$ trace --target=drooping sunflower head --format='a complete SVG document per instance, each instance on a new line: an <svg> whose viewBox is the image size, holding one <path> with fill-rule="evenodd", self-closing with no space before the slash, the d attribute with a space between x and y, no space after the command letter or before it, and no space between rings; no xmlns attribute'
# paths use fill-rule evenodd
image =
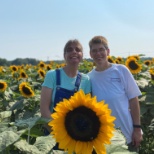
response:
<svg viewBox="0 0 154 154"><path fill-rule="evenodd" d="M3 68L4 67L0 66L0 73L3 72Z"/></svg>
<svg viewBox="0 0 154 154"><path fill-rule="evenodd" d="M115 63L118 64L122 63L117 59L115 59Z"/></svg>
<svg viewBox="0 0 154 154"><path fill-rule="evenodd" d="M18 67L14 65L11 65L10 68L13 72L17 72L18 71Z"/></svg>
<svg viewBox="0 0 154 154"><path fill-rule="evenodd" d="M123 58L118 56L119 57L115 58L121 62L123 61Z"/></svg>
<svg viewBox="0 0 154 154"><path fill-rule="evenodd" d="M44 70L40 68L38 71L39 76L42 78L44 78L46 73L45 72Z"/></svg>
<svg viewBox="0 0 154 154"><path fill-rule="evenodd" d="M151 62L152 60L152 64L154 64L154 58L152 58Z"/></svg>
<svg viewBox="0 0 154 154"><path fill-rule="evenodd" d="M61 66L62 65L58 64L56 66L57 70L59 68L61 68Z"/></svg>
<svg viewBox="0 0 154 154"><path fill-rule="evenodd" d="M25 69L27 70L33 66L29 64L26 64Z"/></svg>
<svg viewBox="0 0 154 154"><path fill-rule="evenodd" d="M151 80L154 81L154 73L150 73L151 77Z"/></svg>
<svg viewBox="0 0 154 154"><path fill-rule="evenodd" d="M0 80L0 92L4 92L5 91L7 87L7 83L4 81Z"/></svg>
<svg viewBox="0 0 154 154"><path fill-rule="evenodd" d="M104 103L104 101L99 102L99 104L96 100L96 97L91 97L91 95L89 94L85 95L83 91L81 90L73 95L69 100L65 99L62 102L58 103L56 107L55 106L55 111L51 116L53 120L49 122L49 126L53 127L52 128L52 132L51 133L56 140L59 144L59 148L66 150L68 153L72 153L73 151L77 154L88 154L92 153L93 148L95 149L98 154L102 152L105 152L105 149L104 144L110 144L110 140L113 135L114 128L114 124L113 123L115 119L115 117L111 116L111 111L108 107L108 105Z"/></svg>
<svg viewBox="0 0 154 154"><path fill-rule="evenodd" d="M11 74L14 79L18 79L20 75L19 76L19 72L13 71L12 70Z"/></svg>
<svg viewBox="0 0 154 154"><path fill-rule="evenodd" d="M1 66L0 67L0 74L2 74L6 73L7 67Z"/></svg>
<svg viewBox="0 0 154 154"><path fill-rule="evenodd" d="M20 77L18 78L28 78L28 76L23 69L22 71L21 69L20 73Z"/></svg>
<svg viewBox="0 0 154 154"><path fill-rule="evenodd" d="M62 63L60 67L65 67L66 65L66 63Z"/></svg>
<svg viewBox="0 0 154 154"><path fill-rule="evenodd" d="M19 66L20 68L18 69L24 69L24 64L23 64Z"/></svg>
<svg viewBox="0 0 154 154"><path fill-rule="evenodd" d="M154 67L153 67L151 68L150 68L149 72L151 76L151 80L154 81Z"/></svg>
<svg viewBox="0 0 154 154"><path fill-rule="evenodd" d="M115 63L114 58L113 60L112 56L108 56L107 59L108 57L108 62L113 63Z"/></svg>
<svg viewBox="0 0 154 154"><path fill-rule="evenodd" d="M126 67L130 70L132 74L136 74L140 72L142 68L141 64L138 63L136 59L137 58L129 57L131 58L127 58L125 63Z"/></svg>
<svg viewBox="0 0 154 154"><path fill-rule="evenodd" d="M54 61L50 61L50 65L53 66L55 62Z"/></svg>
<svg viewBox="0 0 154 154"><path fill-rule="evenodd" d="M39 68L43 68L42 69L46 68L46 64L42 61L40 61L39 65L38 63Z"/></svg>
<svg viewBox="0 0 154 154"><path fill-rule="evenodd" d="M145 65L150 66L152 63L152 61L150 60L145 60L144 63Z"/></svg>
<svg viewBox="0 0 154 154"><path fill-rule="evenodd" d="M149 70L150 73L154 73L154 67L151 67Z"/></svg>
<svg viewBox="0 0 154 154"><path fill-rule="evenodd" d="M123 64L124 63L124 59L123 58L118 56L117 58L116 56L115 63L119 64Z"/></svg>
<svg viewBox="0 0 154 154"><path fill-rule="evenodd" d="M34 96L34 92L30 86L27 82L22 82L19 86L19 90L22 95L27 98L32 97Z"/></svg>
<svg viewBox="0 0 154 154"><path fill-rule="evenodd" d="M47 63L46 68L48 71L52 69L52 67L49 63L48 65Z"/></svg>

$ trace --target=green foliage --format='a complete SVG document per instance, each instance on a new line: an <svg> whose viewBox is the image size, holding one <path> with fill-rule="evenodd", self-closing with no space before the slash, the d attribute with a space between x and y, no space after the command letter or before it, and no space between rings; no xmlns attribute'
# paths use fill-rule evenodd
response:
<svg viewBox="0 0 154 154"><path fill-rule="evenodd" d="M111 139L111 143L110 145L106 145L106 150L107 154L124 154L127 153L125 154L134 153L136 152L130 152L129 153L128 148L125 143L126 143L125 137L123 136L120 130L116 130L114 133L114 137Z"/></svg>
<svg viewBox="0 0 154 154"><path fill-rule="evenodd" d="M143 134L143 142L142 140L141 145L139 153L142 154L153 154L154 152L154 120L151 119L154 119L154 87L152 83L148 77L146 75L147 84L145 84L139 85L140 88L142 92L142 96L140 97L139 98L141 109L141 119ZM144 73L143 73L144 75L146 74Z"/></svg>
<svg viewBox="0 0 154 154"><path fill-rule="evenodd" d="M153 119L150 124L151 125L143 125L143 131L144 133L143 137L144 139L141 144L140 150L140 154L153 154L154 152L154 134L153 136L154 132L154 119Z"/></svg>
<svg viewBox="0 0 154 154"><path fill-rule="evenodd" d="M49 121L48 119L41 118L39 107L41 85L44 79L39 77L37 70L39 69L38 66L29 68L25 70L28 75L28 79L18 79L19 75L19 72L16 72L12 78L12 73L9 67L5 66L0 74L2 80L7 81L8 87L4 92L0 92L0 153L8 153L12 154L21 153L30 153L47 154L53 153L52 149L55 144L55 140L53 139L51 135L47 136L44 136L43 131L43 125ZM142 91L142 95L139 99L141 107L141 115L142 129L144 133L144 139L141 144L140 150L140 154L154 154L154 96L154 81L151 81L147 66L144 66L142 72L134 76L141 91ZM125 144L125 139L118 129L111 141L113 144L106 146L108 154L116 154L131 153L127 150L127 146ZM19 84L24 81L25 82L29 82L33 89L35 93L35 97L29 98L23 97L19 91ZM88 60L84 60L80 65L79 70L84 73L89 72L93 67L92 61ZM29 59L22 61L22 59L16 59L13 64L24 64L28 63L38 64L38 61L35 61L36 63L33 63L34 61ZM0 59L4 64L8 65L6 60ZM56 68L56 61L52 69ZM64 152L57 151L57 154L64 153ZM60 62L57 63L60 64Z"/></svg>

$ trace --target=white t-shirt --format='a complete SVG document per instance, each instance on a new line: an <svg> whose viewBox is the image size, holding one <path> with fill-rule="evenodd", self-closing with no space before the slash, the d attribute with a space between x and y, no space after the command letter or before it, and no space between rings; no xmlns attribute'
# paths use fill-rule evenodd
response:
<svg viewBox="0 0 154 154"><path fill-rule="evenodd" d="M97 101L105 100L105 103L107 103L112 111L112 115L116 117L115 124L115 128L120 128L122 132L126 138L127 143L130 143L132 140L133 124L132 119L129 108L129 101L130 99L135 97L141 95L141 93L131 73L125 65L117 64L112 64L112 67L111 67L106 70L102 71L97 71L94 69L90 72L88 74L91 80L92 86L92 94L93 96L97 96Z"/></svg>

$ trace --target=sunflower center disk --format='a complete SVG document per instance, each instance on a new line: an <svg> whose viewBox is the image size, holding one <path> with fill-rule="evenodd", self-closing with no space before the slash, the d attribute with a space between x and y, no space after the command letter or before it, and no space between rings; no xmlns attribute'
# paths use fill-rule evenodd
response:
<svg viewBox="0 0 154 154"><path fill-rule="evenodd" d="M154 80L154 75L152 73L151 75L151 79Z"/></svg>
<svg viewBox="0 0 154 154"><path fill-rule="evenodd" d="M25 73L22 73L22 77L26 78L24 77L26 77Z"/></svg>
<svg viewBox="0 0 154 154"><path fill-rule="evenodd" d="M133 61L131 62L130 63L130 67L133 71L134 70L138 69L138 65Z"/></svg>
<svg viewBox="0 0 154 154"><path fill-rule="evenodd" d="M4 88L4 84L0 83L0 89L3 89Z"/></svg>
<svg viewBox="0 0 154 154"><path fill-rule="evenodd" d="M31 93L30 89L28 87L24 86L23 88L23 92L28 95L32 94Z"/></svg>
<svg viewBox="0 0 154 154"><path fill-rule="evenodd" d="M96 138L99 132L100 124L99 117L97 117L96 113L92 110L84 106L79 106L72 111L68 112L65 119L65 127L67 132L70 136L71 137L76 140L83 141L90 141Z"/></svg>

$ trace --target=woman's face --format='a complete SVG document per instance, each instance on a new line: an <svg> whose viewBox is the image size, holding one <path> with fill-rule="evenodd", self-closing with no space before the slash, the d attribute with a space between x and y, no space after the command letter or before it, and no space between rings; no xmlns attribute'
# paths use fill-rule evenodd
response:
<svg viewBox="0 0 154 154"><path fill-rule="evenodd" d="M81 46L78 45L73 43L74 44L69 45L66 50L64 54L64 57L67 64L69 64L73 65L78 64L82 61L83 55L82 49Z"/></svg>

